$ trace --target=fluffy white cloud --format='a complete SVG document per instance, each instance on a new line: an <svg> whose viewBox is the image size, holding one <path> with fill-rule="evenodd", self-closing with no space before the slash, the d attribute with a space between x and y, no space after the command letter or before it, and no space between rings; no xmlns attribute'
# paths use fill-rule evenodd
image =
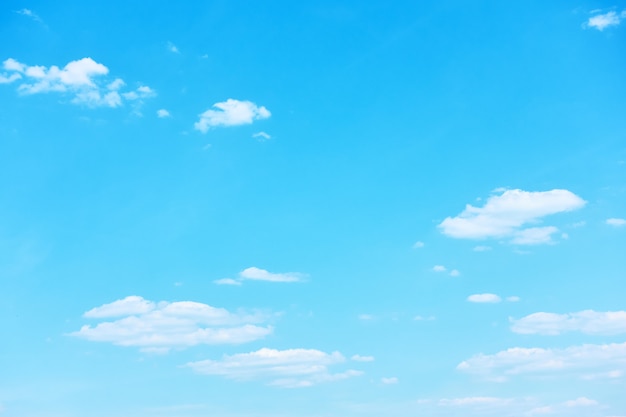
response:
<svg viewBox="0 0 626 417"><path fill-rule="evenodd" d="M524 228L528 224L538 223L544 216L575 210L584 206L586 202L578 196L567 190L558 189L542 192L530 192L517 189L504 191L499 195L491 196L483 207L466 206L465 210L455 217L449 217L439 224L439 229L446 235L454 238L471 239L500 238L509 238L514 244L531 244L550 243L552 234L559 230L552 226Z"/></svg>
<svg viewBox="0 0 626 417"><path fill-rule="evenodd" d="M305 275L300 273L272 273L266 270L255 267L249 267L240 272L239 275L240 279L245 280L253 280L275 282L296 282L304 280Z"/></svg>
<svg viewBox="0 0 626 417"><path fill-rule="evenodd" d="M216 103L212 106L216 109L210 109L201 114L199 120L194 124L194 128L200 132L205 133L210 129L216 127L224 127L250 124L254 122L252 121L270 118L271 114L269 110L262 106L258 106L254 103L249 101L241 101L233 99L228 99L227 101Z"/></svg>
<svg viewBox="0 0 626 417"><path fill-rule="evenodd" d="M164 109L161 109L157 110L157 116L160 118L166 118L171 116L168 110Z"/></svg>
<svg viewBox="0 0 626 417"><path fill-rule="evenodd" d="M436 265L431 269L435 272L444 272L448 269L444 266L440 265Z"/></svg>
<svg viewBox="0 0 626 417"><path fill-rule="evenodd" d="M474 303L498 303L502 301L501 297L495 294L487 293L483 293L485 294L478 294L470 295L467 299L467 301Z"/></svg>
<svg viewBox="0 0 626 417"><path fill-rule="evenodd" d="M262 327L255 324L268 320L267 316L260 313L230 312L222 308L217 308L206 304L190 301L154 303L137 296L132 296L94 308L85 313L86 318L122 318L112 321L106 321L93 325L85 325L78 331L71 333L72 336L98 342L107 342L121 346L135 346L143 348L157 348L164 351L170 348L181 348L204 344L239 344L261 339L273 331L271 326Z"/></svg>
<svg viewBox="0 0 626 417"><path fill-rule="evenodd" d="M620 25L621 19L626 18L626 11L624 11L619 14L614 11L611 11L604 14L598 14L590 17L586 23L586 27L594 28L600 31L602 31L608 27Z"/></svg>
<svg viewBox="0 0 626 417"><path fill-rule="evenodd" d="M364 356L356 354L351 357L351 360L359 362L370 362L374 361L375 358L372 356Z"/></svg>
<svg viewBox="0 0 626 417"><path fill-rule="evenodd" d="M618 227L626 226L626 219L618 218L610 218L606 220L606 224L611 226Z"/></svg>
<svg viewBox="0 0 626 417"><path fill-rule="evenodd" d="M255 380L260 379L269 381L269 385L291 388L312 386L320 383L344 379L363 374L359 371L351 370L334 374L329 372L329 367L345 362L345 357L338 352L328 353L313 349L300 349L278 350L263 348L249 353L230 355L224 355L221 360L205 360L187 363L188 367L192 368L197 373L209 375L217 375L236 380Z"/></svg>
<svg viewBox="0 0 626 417"><path fill-rule="evenodd" d="M384 377L382 378L381 379L381 383L386 385L390 385L397 384L399 381L400 380L396 377Z"/></svg>
<svg viewBox="0 0 626 417"><path fill-rule="evenodd" d="M564 349L525 348L517 347L508 349L491 355L479 354L459 364L456 368L461 371L477 375L493 380L505 380L512 376L526 374L545 375L549 374L576 375L582 378L588 377L590 373L622 371L626 368L626 343L601 344L589 344L569 347Z"/></svg>
<svg viewBox="0 0 626 417"><path fill-rule="evenodd" d="M525 334L533 334L556 335L567 332L578 331L586 334L609 335L626 334L626 311L620 311L598 312L591 310L584 311L566 314L560 314L541 312L531 314L520 319L510 319L511 325L511 330L516 333Z"/></svg>
<svg viewBox="0 0 626 417"><path fill-rule="evenodd" d="M7 73L0 75L0 83L8 83L22 80L17 89L20 94L27 95L55 92L70 95L72 103L94 107L120 107L123 103L123 98L130 100L141 98L153 97L155 94L153 90L146 86L141 86L135 91L124 93L117 92L125 83L119 78L107 84L106 79L110 69L88 57L69 62L62 68L54 65L48 68L44 66L29 66L11 58L3 61L3 68Z"/></svg>

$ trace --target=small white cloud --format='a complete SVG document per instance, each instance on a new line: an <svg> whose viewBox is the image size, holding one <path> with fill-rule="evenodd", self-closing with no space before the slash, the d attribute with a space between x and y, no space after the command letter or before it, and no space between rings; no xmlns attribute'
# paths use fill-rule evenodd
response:
<svg viewBox="0 0 626 417"><path fill-rule="evenodd" d="M610 218L606 220L606 224L611 226L618 227L626 226L626 219L618 218Z"/></svg>
<svg viewBox="0 0 626 417"><path fill-rule="evenodd" d="M262 106L258 106L254 103L249 101L241 101L233 99L229 99L224 102L218 102L213 105L215 109L210 109L201 114L199 120L194 124L194 128L202 133L206 133L209 129L217 127L225 127L251 124L256 120L268 119L271 115L269 110Z"/></svg>
<svg viewBox="0 0 626 417"><path fill-rule="evenodd" d="M450 276L455 277L461 276L460 275L460 271L456 269L452 269L454 270L450 271Z"/></svg>
<svg viewBox="0 0 626 417"><path fill-rule="evenodd" d="M432 271L437 272L444 272L448 269L444 266L440 265L435 265L432 269Z"/></svg>
<svg viewBox="0 0 626 417"><path fill-rule="evenodd" d="M16 13L22 15L27 16L40 23L43 23L43 20L36 14L31 10L26 8L23 8L23 9L16 11Z"/></svg>
<svg viewBox="0 0 626 417"><path fill-rule="evenodd" d="M296 388L309 387L320 383L340 380L360 375L360 371L350 370L333 374L329 372L329 367L345 362L345 357L338 352L328 353L313 349L300 349L278 350L263 348L257 351L248 353L231 355L224 355L221 360L206 360L189 363L185 366L192 368L198 374L222 376L229 379L238 380L267 380L269 385L287 388Z"/></svg>
<svg viewBox="0 0 626 417"><path fill-rule="evenodd" d="M167 46L168 51L172 52L173 53L179 54L180 52L176 45L171 42L168 41L166 46Z"/></svg>
<svg viewBox="0 0 626 417"><path fill-rule="evenodd" d="M171 116L168 110L164 109L161 109L157 110L157 116L160 118L167 118Z"/></svg>
<svg viewBox="0 0 626 417"><path fill-rule="evenodd" d="M389 385L398 384L399 380L397 377L385 377L381 378L381 383L387 385Z"/></svg>
<svg viewBox="0 0 626 417"><path fill-rule="evenodd" d="M212 281L216 284L218 285L222 285L241 286L242 285L241 281L230 278L222 278L224 279L219 279Z"/></svg>
<svg viewBox="0 0 626 417"><path fill-rule="evenodd" d="M611 11L604 14L600 14L590 17L586 23L586 27L594 28L600 31L612 26L618 26L621 22L622 15L618 15L615 11Z"/></svg>
<svg viewBox="0 0 626 417"><path fill-rule="evenodd" d="M550 236L558 230L552 226L524 229L524 225L537 223L544 217L555 214L575 210L583 207L586 203L583 199L569 191L557 189L543 192L530 192L517 189L504 191L501 195L490 196L483 207L475 207L468 204L463 212L455 217L448 217L438 226L442 233L453 238L465 239L510 238L516 244L530 244L551 243Z"/></svg>
<svg viewBox="0 0 626 417"><path fill-rule="evenodd" d="M470 295L467 299L467 301L474 303L498 303L502 301L500 296L499 296L495 294L487 293L483 293L485 294L478 294Z"/></svg>
<svg viewBox="0 0 626 417"><path fill-rule="evenodd" d="M252 136L253 138L257 138L261 140L267 140L271 139L271 135L270 135L265 132L261 131L261 132L254 133Z"/></svg>
<svg viewBox="0 0 626 417"><path fill-rule="evenodd" d="M481 245L473 248L474 251L477 252L484 252L492 250L493 249L489 246L485 246Z"/></svg>
<svg viewBox="0 0 626 417"><path fill-rule="evenodd" d="M436 318L433 316L426 316L426 317L418 315L419 316L415 316L413 320L416 321L434 321Z"/></svg>
<svg viewBox="0 0 626 417"><path fill-rule="evenodd" d="M424 247L425 246L424 242L418 241L414 243L412 247L414 248L412 249L419 249Z"/></svg>
<svg viewBox="0 0 626 417"><path fill-rule="evenodd" d="M541 312L531 314L519 319L510 318L511 326L511 330L516 333L525 334L533 334L556 335L568 332L577 331L585 334L608 335L626 334L626 311L619 311L597 312L593 310L584 310L586 311L564 314L560 314Z"/></svg>
<svg viewBox="0 0 626 417"><path fill-rule="evenodd" d="M519 296L508 296L510 297L506 297L506 301L511 302L519 302L521 300Z"/></svg>
<svg viewBox="0 0 626 417"><path fill-rule="evenodd" d="M358 315L359 320L368 321L373 320L375 317L373 315L369 314L362 314Z"/></svg>
<svg viewBox="0 0 626 417"><path fill-rule="evenodd" d="M107 85L107 89L111 90L112 91L117 91L122 87L126 84L125 83L122 79L118 78L116 79Z"/></svg>
<svg viewBox="0 0 626 417"><path fill-rule="evenodd" d="M567 407L582 407L595 406L599 404L597 401L584 397L580 397L574 400L567 401L563 404Z"/></svg>
<svg viewBox="0 0 626 417"><path fill-rule="evenodd" d="M372 356L364 356L356 354L351 357L351 360L359 362L371 362L375 360L376 359Z"/></svg>
<svg viewBox="0 0 626 417"><path fill-rule="evenodd" d="M118 318L113 321L104 321L94 325L86 325L69 335L91 341L111 343L120 346L134 346L143 349L158 349L184 348L197 345L239 344L258 340L273 332L272 326L261 327L256 324L267 320L267 315L258 313L249 314L244 312L232 313L222 308L218 308L205 304L191 301L165 302L156 303L137 296L131 296L92 309L85 313L85 318Z"/></svg>
<svg viewBox="0 0 626 417"><path fill-rule="evenodd" d="M272 273L266 270L255 267L250 267L240 272L239 275L240 279L245 280L252 280L274 282L282 282L286 283L302 281L306 275L301 273L292 272L286 273Z"/></svg>

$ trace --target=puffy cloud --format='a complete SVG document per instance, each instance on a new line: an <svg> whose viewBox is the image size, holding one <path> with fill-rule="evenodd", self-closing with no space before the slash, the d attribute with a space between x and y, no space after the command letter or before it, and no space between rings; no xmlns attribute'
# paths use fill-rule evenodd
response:
<svg viewBox="0 0 626 417"><path fill-rule="evenodd" d="M439 224L439 229L446 235L454 238L471 239L500 238L510 238L514 244L530 244L549 243L551 234L555 233L558 229L551 227L536 227L524 229L525 225L539 222L544 216L575 210L583 207L587 203L578 196L567 190L556 189L542 192L530 192L516 189L503 191L500 195L491 196L483 207L466 206L465 210L455 217L449 217Z"/></svg>
<svg viewBox="0 0 626 417"><path fill-rule="evenodd" d="M143 86L134 91L123 93L117 92L126 84L119 78L107 83L105 78L110 70L104 65L95 61L89 57L69 62L62 68L54 65L48 68L44 66L29 66L11 58L3 61L3 69L9 73L0 75L0 83L7 83L22 80L17 89L20 94L27 95L55 92L72 96L71 103L83 105L90 107L120 107L123 103L123 98L129 100L152 97L156 94L149 87Z"/></svg>
<svg viewBox="0 0 626 417"><path fill-rule="evenodd" d="M351 357L351 360L359 362L371 362L375 360L376 359L372 356L364 356L356 354Z"/></svg>
<svg viewBox="0 0 626 417"><path fill-rule="evenodd" d="M224 355L221 360L205 360L187 363L186 366L201 374L222 376L234 380L266 380L271 385L289 388L306 387L325 382L340 380L360 375L363 372L352 370L333 374L329 372L329 367L345 362L345 357L338 352L328 353L313 349L300 349L278 350L263 348L255 352L231 355Z"/></svg>
<svg viewBox="0 0 626 417"><path fill-rule="evenodd" d="M249 101L241 101L233 99L229 99L224 102L218 102L213 105L214 109L210 109L201 114L199 120L194 124L194 128L200 132L205 133L210 129L216 127L224 127L251 124L256 120L266 119L271 116L270 110L262 106L258 106L254 103Z"/></svg>
<svg viewBox="0 0 626 417"><path fill-rule="evenodd" d="M525 334L533 334L556 335L567 332L578 331L586 334L607 335L614 335L626 333L626 311L620 311L598 312L591 310L565 314L560 314L541 312L531 314L520 319L510 319L511 325L511 330L516 333Z"/></svg>
<svg viewBox="0 0 626 417"><path fill-rule="evenodd" d="M171 116L168 110L164 109L161 109L157 110L157 116L160 118L166 118Z"/></svg>
<svg viewBox="0 0 626 417"><path fill-rule="evenodd" d="M585 378L591 373L622 371L626 368L626 343L614 343L612 344L588 344L559 349L530 348L514 347L491 355L479 354L459 364L456 368L461 371L481 376L489 379L501 381L513 376L528 374L545 375L550 374L575 375Z"/></svg>
<svg viewBox="0 0 626 417"><path fill-rule="evenodd" d="M610 218L606 220L606 224L611 226L618 227L626 226L626 219L618 218Z"/></svg>
<svg viewBox="0 0 626 417"><path fill-rule="evenodd" d="M397 384L399 381L400 380L396 377L384 377L382 378L381 379L381 383L386 385L390 385Z"/></svg>
<svg viewBox="0 0 626 417"><path fill-rule="evenodd" d="M280 282L295 282L302 281L305 276L304 274L291 272L287 273L272 273L266 270L255 267L249 267L240 272L239 275L240 279L245 280L255 280L259 281Z"/></svg>
<svg viewBox="0 0 626 417"><path fill-rule="evenodd" d="M498 303L502 301L501 297L495 294L487 293L483 293L485 294L478 294L470 295L467 299L467 301L474 303Z"/></svg>
<svg viewBox="0 0 626 417"><path fill-rule="evenodd" d="M598 14L590 17L586 23L586 27L594 28L600 31L612 26L616 26L620 24L622 19L626 17L626 11L624 11L619 14L614 11L611 11L604 14Z"/></svg>
<svg viewBox="0 0 626 417"><path fill-rule="evenodd" d="M106 321L93 325L85 325L78 331L71 333L70 335L92 341L110 343L121 346L134 346L146 349L157 348L162 352L172 348L183 348L203 344L239 344L261 339L273 331L271 326L262 327L255 324L266 321L267 316L260 313L249 314L244 312L232 313L222 308L217 308L206 304L189 301L155 303L138 296L131 296L94 308L85 313L86 318L122 318L112 321Z"/></svg>

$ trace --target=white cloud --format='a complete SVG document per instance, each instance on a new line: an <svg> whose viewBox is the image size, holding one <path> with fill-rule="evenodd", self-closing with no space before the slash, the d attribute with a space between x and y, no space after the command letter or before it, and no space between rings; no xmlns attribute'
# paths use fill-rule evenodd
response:
<svg viewBox="0 0 626 417"><path fill-rule="evenodd" d="M521 300L519 296L508 296L510 297L506 297L506 301L511 302L519 302Z"/></svg>
<svg viewBox="0 0 626 417"><path fill-rule="evenodd" d="M381 383L387 385L397 384L399 381L400 380L396 377L385 377L381 378Z"/></svg>
<svg viewBox="0 0 626 417"><path fill-rule="evenodd" d="M626 311L620 311L598 312L591 310L565 314L560 314L540 312L531 314L520 319L510 319L511 325L511 330L516 333L525 334L533 334L556 335L568 332L577 331L585 334L606 335L614 335L626 333Z"/></svg>
<svg viewBox="0 0 626 417"><path fill-rule="evenodd" d="M444 266L440 265L435 265L432 269L432 271L437 272L444 272L448 269Z"/></svg>
<svg viewBox="0 0 626 417"><path fill-rule="evenodd" d="M241 286L242 284L242 282L241 281L230 278L225 278L221 279L215 280L213 282L218 285L226 285Z"/></svg>
<svg viewBox="0 0 626 417"><path fill-rule="evenodd" d="M590 17L586 23L587 27L595 28L600 31L602 31L608 27L620 25L621 19L625 17L625 13L623 12L618 15L615 11L611 11L604 14L600 14Z"/></svg>
<svg viewBox="0 0 626 417"><path fill-rule="evenodd" d="M271 139L271 135L270 135L265 132L261 131L256 133L255 133L251 136L254 138L260 138L260 140L267 140Z"/></svg>
<svg viewBox="0 0 626 417"><path fill-rule="evenodd" d="M424 242L418 241L414 243L412 247L415 249L419 249L424 247L425 246Z"/></svg>
<svg viewBox="0 0 626 417"><path fill-rule="evenodd" d="M618 227L626 226L626 219L618 218L610 218L606 220L606 224L611 226Z"/></svg>
<svg viewBox="0 0 626 417"><path fill-rule="evenodd" d="M375 317L373 315L369 314L361 314L357 316L360 320L367 321L373 320Z"/></svg>
<svg viewBox="0 0 626 417"><path fill-rule="evenodd" d="M567 407L582 407L595 406L599 404L597 401L584 397L579 397L578 399L566 401L563 405Z"/></svg>
<svg viewBox="0 0 626 417"><path fill-rule="evenodd" d="M85 325L78 331L69 335L97 342L107 342L121 346L134 346L142 348L157 348L163 351L170 348L181 348L204 344L239 344L261 339L274 331L271 326L262 327L255 324L267 321L267 316L260 313L230 312L222 308L217 308L206 304L189 301L155 303L136 296L132 296L94 308L85 313L86 318L122 318L112 321L104 321L94 325Z"/></svg>
<svg viewBox="0 0 626 417"><path fill-rule="evenodd" d="M445 235L455 238L467 239L510 238L515 244L530 244L549 243L551 234L559 230L551 226L543 227L522 228L526 225L537 223L545 216L575 210L584 206L586 202L570 191L557 189L543 192L530 192L517 189L504 191L501 195L491 196L483 207L466 206L465 210L455 217L449 217L439 224L439 228Z"/></svg>
<svg viewBox="0 0 626 417"><path fill-rule="evenodd" d="M221 360L205 360L185 364L199 374L222 376L234 380L266 380L271 385L288 388L307 387L321 383L339 380L361 375L361 371L349 370L344 372L333 374L329 372L329 367L345 362L345 358L339 352L327 353L313 349L300 349L278 350L264 348L249 353L230 355L224 355Z"/></svg>
<svg viewBox="0 0 626 417"><path fill-rule="evenodd" d="M107 83L106 77L110 71L107 67L88 57L69 62L62 69L54 65L49 68L42 66L29 66L11 58L3 61L3 68L10 73L0 75L0 83L8 83L22 80L17 87L18 92L24 95L28 95L55 92L71 96L71 103L93 107L120 107L123 103L123 99L130 100L141 98L153 97L155 94L153 90L145 86L139 87L136 91L124 93L117 92L126 84L119 78Z"/></svg>
<svg viewBox="0 0 626 417"><path fill-rule="evenodd" d="M213 106L216 110L210 109L201 114L199 120L194 124L194 128L200 132L205 133L210 129L216 127L224 127L250 124L254 122L252 121L270 118L271 114L269 110L262 106L258 106L254 103L249 101L241 101L233 99L229 99L224 102L215 103Z"/></svg>
<svg viewBox="0 0 626 417"><path fill-rule="evenodd" d="M483 252L490 251L492 248L488 246L481 245L473 248L474 251L477 252Z"/></svg>
<svg viewBox="0 0 626 417"><path fill-rule="evenodd" d="M478 294L470 295L467 299L467 301L474 303L498 303L502 301L501 297L495 294L487 293L483 293L485 294Z"/></svg>
<svg viewBox="0 0 626 417"><path fill-rule="evenodd" d="M27 16L40 23L43 23L43 20L36 14L31 10L26 8L22 8L24 9L18 10L15 12L21 15Z"/></svg>
<svg viewBox="0 0 626 417"><path fill-rule="evenodd" d="M179 54L180 52L176 45L171 42L168 41L167 44L167 48L170 52L174 53Z"/></svg>
<svg viewBox="0 0 626 417"><path fill-rule="evenodd" d="M359 362L371 362L375 360L376 359L372 356L364 356L356 354L351 357L351 360Z"/></svg>
<svg viewBox="0 0 626 417"><path fill-rule="evenodd" d="M459 364L456 368L461 371L481 376L489 379L501 381L513 376L528 374L542 375L557 374L564 376L576 375L583 378L590 372L621 371L626 369L626 343L601 344L589 344L569 347L564 349L525 348L519 347L511 348L492 355L479 354Z"/></svg>
<svg viewBox="0 0 626 417"><path fill-rule="evenodd" d="M418 315L419 316L415 316L413 320L416 321L434 321L436 318L433 316L428 316L426 317Z"/></svg>
<svg viewBox="0 0 626 417"><path fill-rule="evenodd" d="M305 274L292 272L286 273L272 273L266 270L255 267L249 267L240 272L239 275L240 279L245 280L255 280L259 281L280 282L298 282L304 280Z"/></svg>
<svg viewBox="0 0 626 417"><path fill-rule="evenodd" d="M157 116L160 118L166 118L171 116L168 110L164 109L161 109L157 110Z"/></svg>
<svg viewBox="0 0 626 417"><path fill-rule="evenodd" d="M450 276L455 277L461 276L460 275L460 271L456 269L452 269L454 270L450 271Z"/></svg>

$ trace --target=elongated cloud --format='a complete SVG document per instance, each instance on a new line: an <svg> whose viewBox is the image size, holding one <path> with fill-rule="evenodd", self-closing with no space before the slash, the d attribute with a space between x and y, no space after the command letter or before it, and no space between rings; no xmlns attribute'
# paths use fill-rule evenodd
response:
<svg viewBox="0 0 626 417"><path fill-rule="evenodd" d="M602 14L597 14L589 18L584 26L602 31L607 28L614 26L618 26L625 17L626 19L626 11L622 11L620 14L614 11L612 11Z"/></svg>
<svg viewBox="0 0 626 417"><path fill-rule="evenodd" d="M525 334L533 334L556 335L568 332L579 332L592 335L609 335L626 334L626 311L620 311L598 312L591 310L565 314L560 314L541 312L531 314L520 319L510 319L511 325L511 330L516 333Z"/></svg>
<svg viewBox="0 0 626 417"><path fill-rule="evenodd" d="M229 99L224 102L219 102L214 104L212 109L210 109L201 114L199 120L194 124L194 128L200 132L205 133L211 128L236 126L240 125L251 124L256 120L268 119L271 115L269 110L262 106L258 106L254 103L250 101L241 101L233 99Z"/></svg>
<svg viewBox="0 0 626 417"><path fill-rule="evenodd" d="M10 58L3 62L3 69L5 73L0 74L0 84L6 84L18 81L17 91L23 95L29 95L47 93L56 93L69 96L71 103L93 107L120 107L125 100L136 100L155 96L154 91L146 86L140 86L134 90L123 92L119 91L125 84L120 78L110 82L106 80L110 69L88 57L69 62L62 68L55 65L48 67L35 65L31 66Z"/></svg>
<svg viewBox="0 0 626 417"><path fill-rule="evenodd" d="M135 346L147 351L159 350L162 354L171 348L182 348L204 344L212 345L221 344L240 344L260 339L270 334L273 330L271 326L261 326L257 325L268 319L267 315L259 313L231 312L225 309L213 307L209 305L192 301L164 302L155 303L138 296L131 296L91 309L84 314L85 318L95 319L118 318L112 321L104 321L94 325L85 325L78 331L71 333L71 336L97 342L106 342L121 346Z"/></svg>
<svg viewBox="0 0 626 417"><path fill-rule="evenodd" d="M265 380L271 385L289 388L307 387L321 383L339 380L361 375L360 371L350 370L333 374L329 372L329 367L345 362L344 356L338 352L328 353L313 349L297 349L279 350L263 348L254 352L231 355L224 355L221 360L205 360L188 363L186 366L201 374L222 376L233 380Z"/></svg>
<svg viewBox="0 0 626 417"><path fill-rule="evenodd" d="M506 238L515 244L524 245L552 243L551 236L559 230L554 226L537 227L524 227L530 224L536 224L547 216L579 209L586 204L584 200L570 191L557 189L543 192L530 192L517 189L505 191L501 194L490 197L483 207L466 206L465 210L457 216L447 218L438 226L442 233L453 238L471 239Z"/></svg>

